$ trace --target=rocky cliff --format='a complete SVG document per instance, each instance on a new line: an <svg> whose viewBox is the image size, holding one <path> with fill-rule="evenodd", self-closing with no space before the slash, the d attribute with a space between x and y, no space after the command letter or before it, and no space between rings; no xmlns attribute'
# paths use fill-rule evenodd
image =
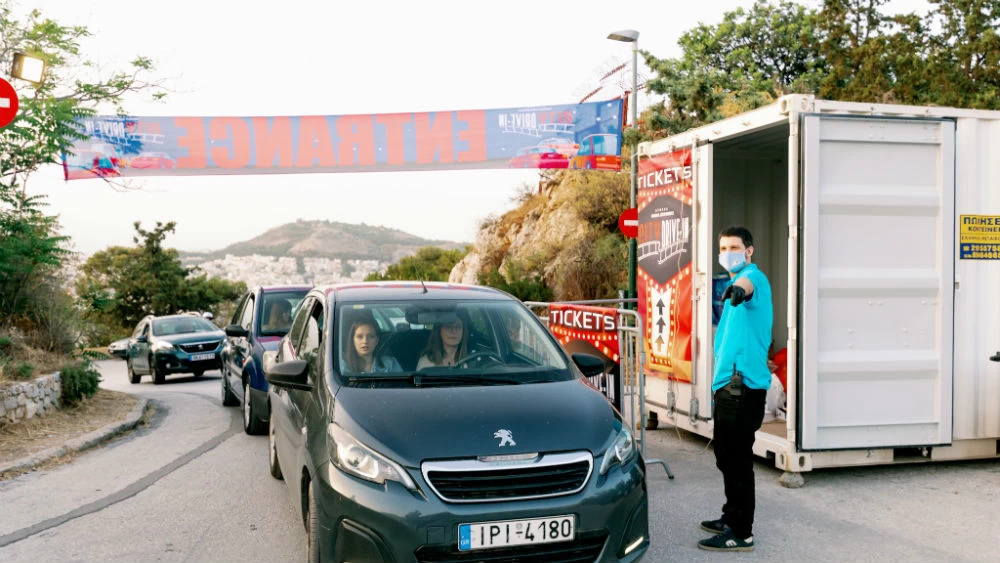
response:
<svg viewBox="0 0 1000 563"><path fill-rule="evenodd" d="M604 298L614 296L627 277L627 249L623 237L617 230L617 217L628 205L628 177L625 173L573 171L561 171L543 179L537 191L526 189L519 194L516 207L502 215L489 218L483 223L472 251L452 270L449 281L460 283L479 283L481 274L497 270L509 283L519 279L540 276L553 291L556 300Z"/></svg>

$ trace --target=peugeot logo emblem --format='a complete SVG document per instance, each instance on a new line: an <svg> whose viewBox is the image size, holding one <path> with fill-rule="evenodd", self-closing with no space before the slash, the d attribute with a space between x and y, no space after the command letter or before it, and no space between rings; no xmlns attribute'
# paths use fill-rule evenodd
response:
<svg viewBox="0 0 1000 563"><path fill-rule="evenodd" d="M494 433L494 438L501 439L498 447L502 447L506 445L515 446L516 444L513 439L511 431L506 429L500 429Z"/></svg>

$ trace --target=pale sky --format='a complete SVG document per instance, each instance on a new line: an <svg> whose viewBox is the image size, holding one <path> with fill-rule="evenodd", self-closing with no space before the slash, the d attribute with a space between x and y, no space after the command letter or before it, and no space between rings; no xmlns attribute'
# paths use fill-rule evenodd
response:
<svg viewBox="0 0 1000 563"><path fill-rule="evenodd" d="M662 58L678 56L677 38L698 23L718 24L724 11L752 6L753 0L666 1L662 0L540 2L536 0L506 0L502 2L424 0L310 1L171 0L157 3L133 0L18 0L19 12L37 8L62 24L86 25L94 36L83 44L85 56L107 70L118 69L139 53L152 58L171 92L163 103L128 98L125 109L134 116L218 116L337 115L517 107L575 103L596 84L610 60L630 61L631 45L606 39L609 32L631 28L640 31L639 46ZM163 177L130 180L140 190L122 193L98 179L63 182L61 167L53 166L35 172L28 184L29 193L48 195L49 212L59 215L63 233L73 238L74 249L88 254L112 245L132 245L134 220L151 229L157 221L177 221L177 230L165 243L181 250L216 250L296 219L337 221L389 226L426 238L473 242L483 217L513 208L510 198L522 182L537 183L537 172L497 170ZM892 0L892 10L925 10L926 0ZM612 83L601 100L621 94Z"/></svg>

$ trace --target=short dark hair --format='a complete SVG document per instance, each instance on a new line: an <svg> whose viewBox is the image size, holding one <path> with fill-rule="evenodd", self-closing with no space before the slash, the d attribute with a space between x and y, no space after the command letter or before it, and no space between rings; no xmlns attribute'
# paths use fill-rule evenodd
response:
<svg viewBox="0 0 1000 563"><path fill-rule="evenodd" d="M749 230L741 226L731 226L723 229L719 235L719 240L723 237L740 237L745 247L749 247L754 246L753 237Z"/></svg>

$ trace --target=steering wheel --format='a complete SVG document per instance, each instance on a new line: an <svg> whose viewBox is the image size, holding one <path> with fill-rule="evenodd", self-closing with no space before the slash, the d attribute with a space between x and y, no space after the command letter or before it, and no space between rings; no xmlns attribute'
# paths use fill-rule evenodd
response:
<svg viewBox="0 0 1000 563"><path fill-rule="evenodd" d="M490 359L494 363L503 365L504 363L503 359L495 352L491 351L480 351L478 352L474 352L455 362L456 366L467 364L473 361L481 361L485 359Z"/></svg>

